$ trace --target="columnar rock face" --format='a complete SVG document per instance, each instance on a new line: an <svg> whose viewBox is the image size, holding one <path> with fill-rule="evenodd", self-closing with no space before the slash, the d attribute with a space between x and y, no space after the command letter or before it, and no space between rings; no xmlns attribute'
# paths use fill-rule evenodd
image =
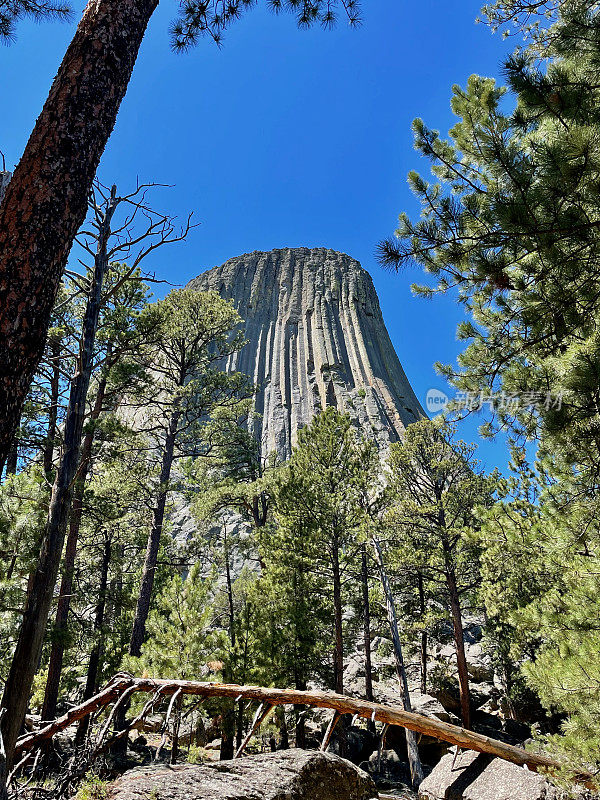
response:
<svg viewBox="0 0 600 800"><path fill-rule="evenodd" d="M265 455L275 450L283 459L289 455L297 437L297 431L325 406L333 406L352 415L366 433L372 435L383 449L398 438L407 425L425 415L408 381L388 335L371 278L357 261L342 253L322 248L290 248L242 255L204 273L189 284L195 289L213 289L232 301L244 321L247 343L239 353L229 359L226 368L243 372L251 377L259 389L255 407L260 416L254 426Z"/></svg>

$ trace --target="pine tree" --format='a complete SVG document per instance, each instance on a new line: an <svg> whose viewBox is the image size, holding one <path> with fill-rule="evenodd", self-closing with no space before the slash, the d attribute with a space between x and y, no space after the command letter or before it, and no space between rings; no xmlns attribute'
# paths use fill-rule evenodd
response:
<svg viewBox="0 0 600 800"><path fill-rule="evenodd" d="M495 475L488 479L479 473L473 447L452 439L453 429L425 419L413 424L406 431L402 442L392 446L389 461L389 503L388 522L394 526L395 545L402 561L443 591L452 624L455 645L463 726L469 728L471 724L471 705L463 629L464 601L478 583L478 556L465 537L465 532L476 525L475 507L490 501Z"/></svg>
<svg viewBox="0 0 600 800"><path fill-rule="evenodd" d="M214 678L215 663L223 663L228 647L228 639L225 630L216 623L214 601L216 589L215 574L203 575L201 564L194 564L186 576L174 575L157 596L147 622L147 638L139 657L127 657L123 663L123 667L134 674L186 680L205 680Z"/></svg>
<svg viewBox="0 0 600 800"><path fill-rule="evenodd" d="M69 18L71 13L70 5L63 3L55 3L44 0L4 0L0 6L0 38L8 42L14 38L17 24L22 18L30 18L38 22L51 18L65 19Z"/></svg>
<svg viewBox="0 0 600 800"><path fill-rule="evenodd" d="M346 573L350 565L360 563L361 544L364 538L363 528L366 522L364 497L370 481L377 481L379 460L374 443L360 441L354 431L349 417L332 408L327 408L299 432L298 443L287 465L282 468L275 485L275 516L281 527L301 526L312 533L315 543L314 555L330 581L333 618L333 688L339 693L343 693L343 588Z"/></svg>
<svg viewBox="0 0 600 800"><path fill-rule="evenodd" d="M505 688L513 706L523 699L527 689L536 693L549 713L558 712L563 718L560 733L545 738L545 744L553 754L563 756L567 777L584 769L600 775L600 743L595 719L600 711L600 668L598 631L599 595L598 567L600 552L600 530L598 526L598 501L568 499L571 492L562 482L548 480L521 461L515 467L515 476L503 486L503 499L481 514L481 529L475 534L481 551L482 591L491 628L500 632L508 683Z"/></svg>
<svg viewBox="0 0 600 800"><path fill-rule="evenodd" d="M139 657L145 636L145 628L152 597L154 579L174 461L180 458L201 456L204 448L203 428L209 415L218 407L234 407L249 394L250 386L246 378L236 373L229 375L219 368L219 362L239 349L243 341L241 334L232 332L241 321L231 304L214 292L200 292L185 289L173 291L150 312L159 316L153 349L152 382L148 392L140 395L136 401L140 409L140 425L145 423L149 431L151 452L160 466L156 488L152 523L148 536L146 554L131 635L129 654Z"/></svg>
<svg viewBox="0 0 600 800"><path fill-rule="evenodd" d="M426 295L455 289L468 317L458 328L459 339L467 343L459 359L459 369L439 366L461 392L471 393L473 407L489 406L494 411L484 433L507 427L522 437L537 437L563 461L593 470L599 448L597 402L600 239L598 235L598 177L600 165L598 102L598 55L600 51L600 16L596 4L581 0L560 5L559 17L544 42L516 52L504 65L510 93L490 79L472 75L465 89L455 86L451 106L458 120L446 141L420 119L414 122L416 148L431 162L435 183L413 172L408 179L422 206L422 217L417 222L402 214L396 239L382 244L382 259L395 267L417 261L438 283L421 289Z"/></svg>

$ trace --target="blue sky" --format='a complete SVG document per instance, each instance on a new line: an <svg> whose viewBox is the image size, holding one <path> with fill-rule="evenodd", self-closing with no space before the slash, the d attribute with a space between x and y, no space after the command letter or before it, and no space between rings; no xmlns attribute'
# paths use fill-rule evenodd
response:
<svg viewBox="0 0 600 800"><path fill-rule="evenodd" d="M385 272L375 263L376 242L393 232L399 211L417 214L418 208L407 187L406 174L411 169L427 170L412 147L411 122L417 116L444 132L452 125L449 98L453 83L464 84L471 73L497 76L508 45L475 20L480 3L470 0L363 0L363 26L350 30L342 20L334 31L298 31L290 14L271 15L262 3L228 30L221 50L207 39L189 53L175 55L169 50L168 27L177 7L173 0L164 0L152 20L114 132L101 163L100 178L124 191L140 180L173 184L173 188L156 193L153 206L184 218L190 210L201 224L185 243L158 253L151 266L160 277L181 285L200 272L243 252L289 246L325 246L345 252L358 259L373 277L389 332L415 391L424 404L428 388L445 386L433 370L434 361L453 362L459 350L454 331L461 313L450 297L428 301L411 296L410 284L422 278L417 270L397 276ZM0 144L9 168L18 160L84 5L77 2L73 23L21 24L11 47L0 46ZM487 467L507 463L504 442L483 443L479 454ZM459 434L469 440L477 438L475 422L462 423Z"/></svg>

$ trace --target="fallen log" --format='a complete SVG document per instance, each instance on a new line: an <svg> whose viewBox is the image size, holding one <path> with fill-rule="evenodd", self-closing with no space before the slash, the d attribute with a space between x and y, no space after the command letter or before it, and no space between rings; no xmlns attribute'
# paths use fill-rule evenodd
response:
<svg viewBox="0 0 600 800"><path fill-rule="evenodd" d="M468 749L488 754L534 770L556 771L560 769L560 763L546 756L528 751L457 726L396 707L317 690L307 691L230 684L118 676L97 695L56 720L47 724L36 732L23 735L16 744L16 756L33 748L75 722L115 700L123 693L131 689L137 692L160 692L161 696L170 696L176 693L207 698L218 697L251 699L271 706L301 704L307 706L331 709L338 712L401 727L445 741L462 749ZM591 776L580 776L584 782Z"/></svg>

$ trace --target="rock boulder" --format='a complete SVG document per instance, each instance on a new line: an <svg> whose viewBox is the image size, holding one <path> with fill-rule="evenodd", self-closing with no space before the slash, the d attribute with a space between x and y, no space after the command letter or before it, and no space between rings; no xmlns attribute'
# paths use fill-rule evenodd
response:
<svg viewBox="0 0 600 800"><path fill-rule="evenodd" d="M251 756L232 761L226 761L208 765L177 765L173 767L144 767L127 772L112 785L108 800L322 800L369 800L378 796L375 785L369 776L349 762L332 754L294 749L286 751Z"/></svg>
<svg viewBox="0 0 600 800"><path fill-rule="evenodd" d="M419 789L419 800L560 800L561 794L541 775L500 759L492 759L486 755L468 751L455 756L455 751L443 757L427 778L423 781Z"/></svg>

